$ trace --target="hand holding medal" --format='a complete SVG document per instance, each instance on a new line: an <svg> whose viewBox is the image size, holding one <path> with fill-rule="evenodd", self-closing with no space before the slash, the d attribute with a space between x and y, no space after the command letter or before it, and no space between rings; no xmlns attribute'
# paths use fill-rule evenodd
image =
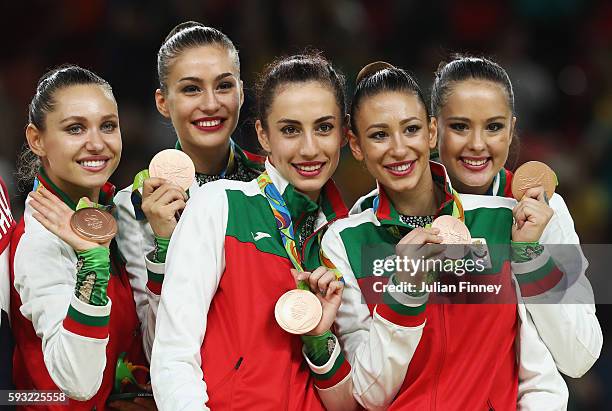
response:
<svg viewBox="0 0 612 411"><path fill-rule="evenodd" d="M516 242L537 242L554 213L548 204L554 193L557 183L557 179L553 170L545 164L537 161L530 161L519 167L514 175L512 183L512 193L519 203L514 207L513 212L515 223L512 229L512 240Z"/></svg>
<svg viewBox="0 0 612 411"><path fill-rule="evenodd" d="M322 266L311 272L301 272L292 268L291 273L296 280L298 289L287 292L277 301L275 308L275 317L279 325L286 331L293 334L302 334L319 335L330 329L335 320L336 314L341 302L343 287L343 283L338 280L334 271Z"/></svg>
<svg viewBox="0 0 612 411"><path fill-rule="evenodd" d="M151 161L148 169L140 173L134 183L133 190L142 187L142 209L155 234L160 237L170 238L188 198L187 191L195 179L195 167L190 157L182 151L171 149L167 149L156 154Z"/></svg>
<svg viewBox="0 0 612 411"><path fill-rule="evenodd" d="M31 204L35 211L32 216L48 230L70 245L74 250L85 251L102 245L107 247L116 233L117 228L115 220L109 212L91 207L92 203L86 199L82 199L79 203L79 209L75 212L56 196L40 185L38 189L30 194Z"/></svg>

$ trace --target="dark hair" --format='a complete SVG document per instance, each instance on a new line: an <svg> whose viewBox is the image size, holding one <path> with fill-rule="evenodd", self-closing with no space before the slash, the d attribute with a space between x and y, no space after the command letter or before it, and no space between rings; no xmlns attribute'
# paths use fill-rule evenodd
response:
<svg viewBox="0 0 612 411"><path fill-rule="evenodd" d="M71 86L80 85L99 85L107 89L112 95L112 88L108 82L89 70L75 65L63 65L49 71L42 76L38 82L35 94L29 106L28 121L38 129L42 131L46 128L46 117L48 113L52 112L56 103L55 96L58 91ZM40 167L40 159L30 149L26 142L18 158L18 165L17 177L20 184L29 184L34 178Z"/></svg>
<svg viewBox="0 0 612 411"><path fill-rule="evenodd" d="M278 87L290 83L300 83L314 81L328 85L333 91L340 110L343 123L346 115L346 104L345 81L344 76L332 66L330 62L318 51L309 51L301 54L276 59L265 68L256 86L256 116L265 128L267 127L267 117Z"/></svg>
<svg viewBox="0 0 612 411"><path fill-rule="evenodd" d="M231 40L222 32L214 28L206 26L201 23L192 21L188 21L179 24L173 28L165 39L158 52L157 59L157 66L160 89L165 93L167 89L166 82L171 61L184 51L191 48L210 45L218 45L228 50L233 56L235 64L240 74L240 63L237 49Z"/></svg>
<svg viewBox="0 0 612 411"><path fill-rule="evenodd" d="M453 60L447 63L442 62L436 72L431 94L431 110L434 115L438 115L442 106L445 104L452 87L452 83L471 79L491 81L502 86L506 92L510 109L514 114L514 95L512 85L506 71L498 64L491 60L484 57L474 57L458 55L454 55Z"/></svg>
<svg viewBox="0 0 612 411"><path fill-rule="evenodd" d="M109 83L94 73L84 68L74 65L63 65L49 71L42 76L37 85L36 92L29 106L29 122L41 130L45 130L45 119L47 114L52 111L56 102L54 98L55 93L64 88L76 85L83 85L92 84L104 86L112 93L112 89Z"/></svg>
<svg viewBox="0 0 612 411"><path fill-rule="evenodd" d="M424 107L428 118L429 118L428 107L425 102L423 94L417 82L404 70L385 62L379 61L367 65L357 74L356 87L352 101L350 113L350 123L352 131L357 133L355 115L359 106L364 98L372 96L382 92L395 91L412 93L420 100Z"/></svg>

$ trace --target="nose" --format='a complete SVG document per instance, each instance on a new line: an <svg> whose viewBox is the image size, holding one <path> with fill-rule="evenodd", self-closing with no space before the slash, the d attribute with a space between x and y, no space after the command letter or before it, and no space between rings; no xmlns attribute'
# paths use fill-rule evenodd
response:
<svg viewBox="0 0 612 411"><path fill-rule="evenodd" d="M102 134L99 129L90 129L88 134L88 138L86 142L86 149L91 152L101 152L104 148L105 142Z"/></svg>
<svg viewBox="0 0 612 411"><path fill-rule="evenodd" d="M468 141L468 148L473 151L478 152L484 150L486 146L485 141L483 134L483 130L479 128L474 128L473 132L470 135Z"/></svg>
<svg viewBox="0 0 612 411"><path fill-rule="evenodd" d="M204 113L209 114L213 114L217 112L220 107L220 103L218 97L214 91L210 90L204 93L201 93L200 108Z"/></svg>
<svg viewBox="0 0 612 411"><path fill-rule="evenodd" d="M318 142L314 133L310 131L306 131L302 139L300 147L300 155L305 158L315 158L318 154L319 149Z"/></svg>
<svg viewBox="0 0 612 411"><path fill-rule="evenodd" d="M408 147L406 137L402 136L398 131L391 136L391 142L390 153L393 158L402 160L407 154L408 152Z"/></svg>

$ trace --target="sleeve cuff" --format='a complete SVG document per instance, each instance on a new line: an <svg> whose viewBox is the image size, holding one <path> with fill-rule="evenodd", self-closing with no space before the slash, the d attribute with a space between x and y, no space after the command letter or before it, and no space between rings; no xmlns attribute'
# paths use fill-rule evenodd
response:
<svg viewBox="0 0 612 411"><path fill-rule="evenodd" d="M304 347L302 351L305 359L310 368L314 381L315 386L319 389L326 389L334 386L341 382L350 374L351 368L342 351L337 337L334 335L336 342L334 349L329 359L325 364L318 366L312 363L307 357Z"/></svg>
<svg viewBox="0 0 612 411"><path fill-rule="evenodd" d="M107 338L109 334L109 323L111 308L111 300L104 306L99 306L91 305L81 301L73 294L67 314L63 322L64 329L78 335L92 338L103 339Z"/></svg>
<svg viewBox="0 0 612 411"><path fill-rule="evenodd" d="M383 294L383 304L377 304L374 311L381 317L390 322L397 325L407 327L415 327L423 324L426 318L425 313L426 305L429 295L428 293L420 296L415 296L399 291L388 291ZM393 285L393 275L388 282Z"/></svg>
<svg viewBox="0 0 612 411"><path fill-rule="evenodd" d="M147 287L153 294L160 295L162 287L165 271L165 263L158 263L153 261L153 251L145 256L145 262L148 276Z"/></svg>
<svg viewBox="0 0 612 411"><path fill-rule="evenodd" d="M521 263L511 263L512 270L516 277L523 297L530 297L542 294L555 287L561 280L564 274L557 266L546 249L541 255L532 260Z"/></svg>

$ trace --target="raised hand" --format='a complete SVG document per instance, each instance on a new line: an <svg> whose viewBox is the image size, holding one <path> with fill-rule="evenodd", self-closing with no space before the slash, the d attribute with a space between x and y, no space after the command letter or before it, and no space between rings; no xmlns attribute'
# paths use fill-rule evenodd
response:
<svg viewBox="0 0 612 411"><path fill-rule="evenodd" d="M74 212L62 201L48 190L41 186L38 190L30 193L29 196L31 198L30 203L34 210L33 217L39 222L48 230L70 245L76 251L85 251L100 246L101 244L83 239L73 231L70 224L70 220ZM111 241L101 245L108 247Z"/></svg>
<svg viewBox="0 0 612 411"><path fill-rule="evenodd" d="M323 311L322 317L318 325L306 335L319 335L329 330L332 326L335 320L337 312L342 300L342 295L344 284L337 279L334 271L322 266L320 266L312 272L302 272L292 269L291 272L297 282L301 281L305 281L321 303Z"/></svg>
<svg viewBox="0 0 612 411"><path fill-rule="evenodd" d="M548 200L544 187L540 186L528 189L519 203L514 207L513 212L515 223L512 228L512 240L516 242L534 242L539 240L546 226L554 214L554 212L548 204Z"/></svg>
<svg viewBox="0 0 612 411"><path fill-rule="evenodd" d="M161 178L152 177L144 181L141 207L155 235L165 238L170 238L178 222L175 216L177 213L185 208L188 197L185 191L177 185Z"/></svg>

